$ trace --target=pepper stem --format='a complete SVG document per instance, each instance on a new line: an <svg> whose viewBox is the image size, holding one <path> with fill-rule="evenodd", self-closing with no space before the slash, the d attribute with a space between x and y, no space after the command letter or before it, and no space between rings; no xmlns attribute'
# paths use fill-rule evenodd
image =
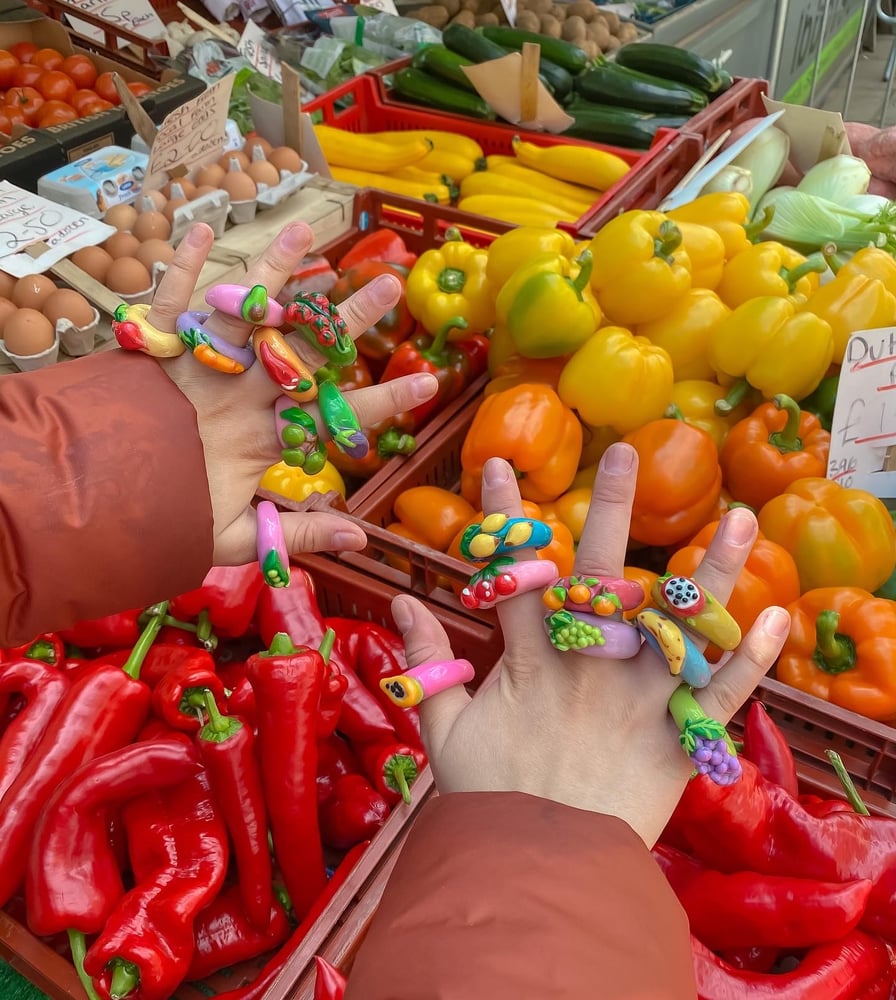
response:
<svg viewBox="0 0 896 1000"><path fill-rule="evenodd" d="M765 207L761 216L743 224L744 230L749 241L755 243L759 239L761 234L773 220L775 212L774 207L770 205Z"/></svg>
<svg viewBox="0 0 896 1000"><path fill-rule="evenodd" d="M203 692L204 696L204 707L208 717L208 721L205 728L208 728L217 733L225 733L230 729L229 720L224 717L218 708L214 695L210 689L206 688Z"/></svg>
<svg viewBox="0 0 896 1000"><path fill-rule="evenodd" d="M714 405L715 412L720 415L727 415L733 412L743 401L747 393L751 387L746 379L742 378L733 383L729 389L725 397L716 401Z"/></svg>
<svg viewBox="0 0 896 1000"><path fill-rule="evenodd" d="M671 255L680 247L682 240L681 230L672 220L665 220L658 228L657 236L654 240L654 255L664 260L671 264Z"/></svg>
<svg viewBox="0 0 896 1000"><path fill-rule="evenodd" d="M785 410L787 418L784 428L780 431L774 432L769 435L769 443L783 453L797 452L802 450L802 442L798 434L801 417L801 408L795 400L784 394L779 394L773 397L773 401L778 410Z"/></svg>
<svg viewBox="0 0 896 1000"><path fill-rule="evenodd" d="M672 419L680 421L684 421L685 420L683 412L678 405L674 403L670 403L667 407L662 416L667 419Z"/></svg>
<svg viewBox="0 0 896 1000"><path fill-rule="evenodd" d="M200 612L199 620L196 624L185 622L167 614L162 617L161 625L174 628L195 634L203 647L209 651L213 651L218 646L218 639L211 629L211 624L206 611ZM140 620L144 622L149 619L145 613ZM204 621L202 615L206 616Z"/></svg>
<svg viewBox="0 0 896 1000"><path fill-rule="evenodd" d="M289 635L283 632L278 632L274 636L271 642L269 649L260 654L272 657L292 655L298 652Z"/></svg>
<svg viewBox="0 0 896 1000"><path fill-rule="evenodd" d="M816 647L812 655L813 661L824 673L839 674L854 669L856 658L856 649L854 641L848 636L837 632L840 616L838 612L831 610L823 610L818 616L816 622Z"/></svg>
<svg viewBox="0 0 896 1000"><path fill-rule="evenodd" d="M88 1000L100 1000L94 987L92 979L86 972L84 968L84 958L86 954L86 937L84 933L73 929L68 929L68 935L73 961L78 977L87 996Z"/></svg>
<svg viewBox="0 0 896 1000"><path fill-rule="evenodd" d="M582 293L589 283L593 267L593 257L590 250L585 249L576 260L580 269L577 277L573 280L569 280L570 285L576 293L579 300L583 299Z"/></svg>
<svg viewBox="0 0 896 1000"><path fill-rule="evenodd" d="M396 427L391 427L377 438L377 452L379 456L384 458L396 455L411 455L416 449L416 440L413 435L401 432Z"/></svg>
<svg viewBox="0 0 896 1000"><path fill-rule="evenodd" d="M447 363L446 346L450 332L454 329L466 330L469 324L462 316L455 316L445 322L435 335L429 347L420 353L421 358L439 367L444 367Z"/></svg>
<svg viewBox="0 0 896 1000"><path fill-rule="evenodd" d="M832 766L839 781L840 781L847 798L855 813L869 817L870 812L861 797L839 754L835 751L826 748L825 753Z"/></svg>
<svg viewBox="0 0 896 1000"><path fill-rule="evenodd" d="M437 285L440 291L447 294L460 293L463 291L466 281L466 274L462 269L456 268L444 268L439 273L437 280Z"/></svg>
<svg viewBox="0 0 896 1000"><path fill-rule="evenodd" d="M787 282L791 292L793 292L798 281L809 274L814 273L821 273L827 270L828 265L822 252L815 252L808 257L802 263L790 269L782 268L779 273L783 279Z"/></svg>
<svg viewBox="0 0 896 1000"><path fill-rule="evenodd" d="M140 670L148 652L163 626L168 606L167 600L147 610L150 617L141 634L122 668L124 672L134 679L139 679Z"/></svg>
<svg viewBox="0 0 896 1000"><path fill-rule="evenodd" d="M109 990L111 1000L123 1000L136 990L140 984L140 976L138 968L132 963L119 959L113 959L112 964L112 976Z"/></svg>
<svg viewBox="0 0 896 1000"><path fill-rule="evenodd" d="M407 804L411 804L410 786L416 779L418 775L418 768L416 762L412 756L405 754L395 754L386 763L384 767L384 777L387 787L401 794L403 801Z"/></svg>
<svg viewBox="0 0 896 1000"><path fill-rule="evenodd" d="M56 661L55 648L52 642L45 640L37 640L23 653L23 658L40 661L49 665L56 665Z"/></svg>
<svg viewBox="0 0 896 1000"><path fill-rule="evenodd" d="M325 632L318 647L318 651L325 664L329 664L330 659L335 641L336 634L334 629L328 628Z"/></svg>

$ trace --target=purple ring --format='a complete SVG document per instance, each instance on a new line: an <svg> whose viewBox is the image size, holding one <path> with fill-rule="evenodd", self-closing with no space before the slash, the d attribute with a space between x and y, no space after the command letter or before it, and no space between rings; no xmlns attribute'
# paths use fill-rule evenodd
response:
<svg viewBox="0 0 896 1000"><path fill-rule="evenodd" d="M176 332L187 348L195 353L199 346L208 346L212 351L241 365L244 370L248 370L255 361L255 353L251 347L239 347L230 343L208 330L205 325L210 316L210 312L194 310L181 313L176 320Z"/></svg>
<svg viewBox="0 0 896 1000"><path fill-rule="evenodd" d="M590 614L562 609L545 615L544 622L549 639L556 649L564 652L570 651L597 658L620 659L629 659L635 656L641 648L642 638L639 629L627 622ZM575 629L579 624L599 635L599 639L582 646L571 644L562 630L570 626Z"/></svg>

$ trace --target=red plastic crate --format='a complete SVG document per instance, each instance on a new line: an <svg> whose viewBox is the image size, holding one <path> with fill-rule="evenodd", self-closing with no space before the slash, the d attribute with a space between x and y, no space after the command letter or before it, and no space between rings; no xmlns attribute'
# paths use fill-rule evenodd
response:
<svg viewBox="0 0 896 1000"><path fill-rule="evenodd" d="M726 131L735 127L752 118L766 117L766 110L761 96L768 93L768 82L762 79L746 78L736 78L732 86L689 120L684 129L687 133L701 136L707 146Z"/></svg>

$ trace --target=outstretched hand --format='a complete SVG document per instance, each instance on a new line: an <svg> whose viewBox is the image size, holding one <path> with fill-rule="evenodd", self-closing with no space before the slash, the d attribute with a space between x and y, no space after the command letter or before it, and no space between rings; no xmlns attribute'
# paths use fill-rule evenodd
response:
<svg viewBox="0 0 896 1000"><path fill-rule="evenodd" d="M280 393L258 364L239 376L225 375L203 366L188 353L159 363L195 408L204 451L213 512L216 565L248 563L255 559L256 526L251 502L264 471L281 458L272 405ZM178 316L189 308L200 273L215 238L209 226L199 223L188 230L160 284L147 319L156 329L172 333ZM438 389L434 376L420 373L344 394L363 428L427 401ZM361 550L367 542L361 528L333 513L284 513L281 519L288 551ZM289 223L249 269L243 282L246 286L263 285L274 299L313 244L313 233L305 223ZM357 338L397 303L401 290L398 280L386 274L374 280L338 306L352 337ZM252 325L214 311L205 327L235 346L245 347L251 335ZM299 337L291 336L290 344L314 371L326 361ZM325 439L327 434L314 404L302 405L314 416Z"/></svg>

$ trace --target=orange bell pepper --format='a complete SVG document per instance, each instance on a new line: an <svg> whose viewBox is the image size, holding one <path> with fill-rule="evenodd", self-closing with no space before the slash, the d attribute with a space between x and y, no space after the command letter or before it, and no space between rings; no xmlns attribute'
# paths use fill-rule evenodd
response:
<svg viewBox="0 0 896 1000"><path fill-rule="evenodd" d="M683 421L674 419L658 419L650 422L622 438L635 448L640 458L630 529L632 538L648 545L668 546L690 537L707 523L715 513L722 484L722 476L715 443L708 433Z"/></svg>
<svg viewBox="0 0 896 1000"><path fill-rule="evenodd" d="M480 503L482 468L489 457L500 457L510 462L516 471L522 498L537 502L554 500L569 488L576 473L582 448L582 427L575 413L561 401L555 390L545 384L523 383L484 398L476 413L461 450L461 495L471 503Z"/></svg>
<svg viewBox="0 0 896 1000"><path fill-rule="evenodd" d="M491 371L490 381L485 385L484 394L489 395L525 382L532 383L546 383L556 390L562 370L566 363L567 357L557 357L542 359L527 358L515 353L502 361Z"/></svg>
<svg viewBox="0 0 896 1000"><path fill-rule="evenodd" d="M784 395L776 395L772 402L761 403L751 415L737 422L730 430L721 448L720 459L724 481L734 499L757 509L782 492L795 480L808 477L825 477L831 436L822 426L817 416L801 409L798 403Z"/></svg>
<svg viewBox="0 0 896 1000"><path fill-rule="evenodd" d="M802 592L821 587L858 587L873 592L889 578L896 563L896 528L889 512L881 500L864 490L845 488L825 478L804 478L791 483L786 490L766 503L758 513L759 526L764 535L788 549L797 564Z"/></svg>
<svg viewBox="0 0 896 1000"><path fill-rule="evenodd" d="M757 539L737 580L732 594L727 603L727 609L745 634L764 610L771 605L785 606L796 600L800 595L799 580L796 564L788 551L760 534ZM713 521L702 528L688 545L677 550L669 560L667 571L687 576L693 576L721 522ZM721 650L710 645L706 655L715 663L721 655Z"/></svg>
<svg viewBox="0 0 896 1000"><path fill-rule="evenodd" d="M394 514L416 538L422 538L425 544L444 553L459 528L475 514L475 508L462 497L452 491L435 486L423 485L407 489L398 494L393 505Z"/></svg>
<svg viewBox="0 0 896 1000"><path fill-rule="evenodd" d="M789 607L792 620L789 636L780 655L776 671L779 680L814 696L874 720L884 722L896 720L896 603L855 587L826 587L808 591Z"/></svg>
<svg viewBox="0 0 896 1000"><path fill-rule="evenodd" d="M627 620L631 620L644 608L651 604L650 591L654 583L658 578L658 574L648 569L630 565L625 565L623 574L624 578L641 584L645 595L644 600L634 609L623 612L623 617Z"/></svg>

